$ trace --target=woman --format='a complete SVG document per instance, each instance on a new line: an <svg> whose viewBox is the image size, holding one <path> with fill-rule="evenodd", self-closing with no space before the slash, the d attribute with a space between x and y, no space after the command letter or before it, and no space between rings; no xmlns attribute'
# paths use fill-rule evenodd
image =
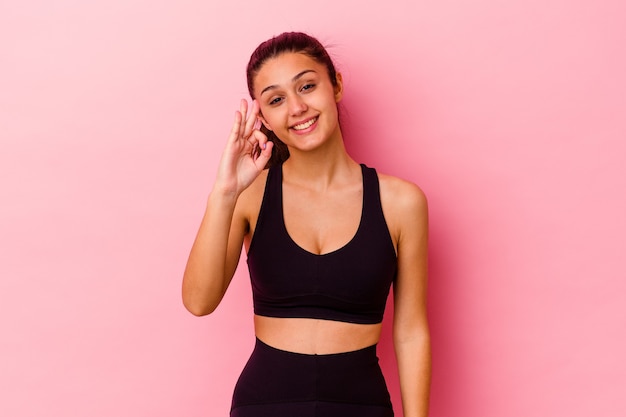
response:
<svg viewBox="0 0 626 417"><path fill-rule="evenodd" d="M221 301L234 274L244 244L246 248L253 291L256 346L236 385L230 417L280 417L295 416L388 417L394 414L376 354L385 302L392 283L394 290L394 310L393 338L398 363L404 417L427 416L430 369L430 350L426 308L427 243L427 203L419 187L356 163L345 150L337 107L343 93L342 79L322 45L315 39L303 33L285 33L262 43L252 55L247 69L248 87L253 101L251 107L243 99L221 159L215 183L208 199L206 211L190 254L183 281L183 303L194 315L209 315Z"/></svg>

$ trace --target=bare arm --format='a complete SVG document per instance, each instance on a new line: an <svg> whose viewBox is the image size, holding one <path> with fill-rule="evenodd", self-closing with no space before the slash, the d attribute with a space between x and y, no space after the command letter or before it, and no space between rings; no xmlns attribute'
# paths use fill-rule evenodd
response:
<svg viewBox="0 0 626 417"><path fill-rule="evenodd" d="M214 311L226 292L237 265L248 223L240 196L260 174L270 157L272 145L260 131L254 129L258 114L258 105L255 101L248 117L247 112L247 102L242 100L240 111L236 112L234 124L221 159L214 187L209 196L204 216L190 253L184 274L182 286L183 303L188 310L195 315L205 315Z"/></svg>
<svg viewBox="0 0 626 417"><path fill-rule="evenodd" d="M427 279L428 213L426 198L419 188L412 184L395 179L389 188L390 205L396 228L398 259L398 273L394 288L394 319L393 332L394 344L398 365L404 417L426 417L428 413L431 369L430 341L426 305Z"/></svg>

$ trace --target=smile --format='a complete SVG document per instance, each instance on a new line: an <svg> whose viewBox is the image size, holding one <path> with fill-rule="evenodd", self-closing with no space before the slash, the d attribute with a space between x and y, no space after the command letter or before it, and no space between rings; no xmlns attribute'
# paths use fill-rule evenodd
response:
<svg viewBox="0 0 626 417"><path fill-rule="evenodd" d="M302 130L306 129L311 126L317 121L317 117L315 117L303 123L296 125L295 124L292 128L295 130Z"/></svg>

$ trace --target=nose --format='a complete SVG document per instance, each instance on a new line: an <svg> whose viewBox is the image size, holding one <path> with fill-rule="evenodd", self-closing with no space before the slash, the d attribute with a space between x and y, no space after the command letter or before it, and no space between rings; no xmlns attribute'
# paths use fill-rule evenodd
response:
<svg viewBox="0 0 626 417"><path fill-rule="evenodd" d="M291 116L297 116L305 112L308 108L301 96L295 94L288 98L289 106L289 111Z"/></svg>

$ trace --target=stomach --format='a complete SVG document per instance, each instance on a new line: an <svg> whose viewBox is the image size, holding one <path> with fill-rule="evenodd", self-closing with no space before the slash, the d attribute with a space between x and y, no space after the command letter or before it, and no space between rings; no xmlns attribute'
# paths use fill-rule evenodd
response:
<svg viewBox="0 0 626 417"><path fill-rule="evenodd" d="M355 351L377 344L380 338L382 324L358 324L328 320L304 318L279 318L254 315L254 321L256 337L268 345L278 349L296 353L309 354L331 354Z"/></svg>

